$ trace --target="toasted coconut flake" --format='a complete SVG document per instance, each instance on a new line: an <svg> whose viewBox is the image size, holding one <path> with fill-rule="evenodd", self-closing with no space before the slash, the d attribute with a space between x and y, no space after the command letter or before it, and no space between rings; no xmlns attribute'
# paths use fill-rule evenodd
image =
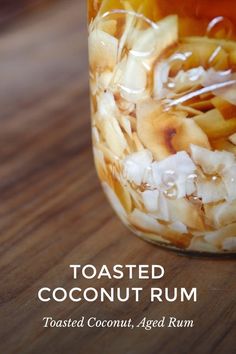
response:
<svg viewBox="0 0 236 354"><path fill-rule="evenodd" d="M197 237L193 237L189 246L187 249L191 251L209 252L212 253L219 252L219 249L213 245L211 244L210 244L204 240L203 236L199 236Z"/></svg>
<svg viewBox="0 0 236 354"><path fill-rule="evenodd" d="M93 142L95 145L100 142L100 139L98 131L96 127L94 125L92 128L92 136Z"/></svg>
<svg viewBox="0 0 236 354"><path fill-rule="evenodd" d="M157 243L166 244L170 244L170 241L164 238L159 235L157 235L153 233L136 230L138 229L134 227L129 227L131 231L135 233L137 235L142 239L155 244Z"/></svg>
<svg viewBox="0 0 236 354"><path fill-rule="evenodd" d="M114 209L116 213L121 219L126 225L127 223L127 214L118 197L115 193L113 189L105 182L103 182L102 185L104 191L109 201Z"/></svg>
<svg viewBox="0 0 236 354"><path fill-rule="evenodd" d="M131 36L134 29L134 24L136 19L133 12L127 11L126 16L125 28L124 29L121 37L119 42L118 55L119 60L120 58L123 50L128 41L128 38Z"/></svg>
<svg viewBox="0 0 236 354"><path fill-rule="evenodd" d="M195 36L193 37L189 36L191 37L186 37L182 38L182 41L191 45L191 46L195 46L193 45L198 44L203 47L203 46L210 47L215 46L216 48L219 46L223 48L228 51L231 51L236 50L236 46L235 41L229 40L227 39L211 38L204 36L206 37Z"/></svg>
<svg viewBox="0 0 236 354"><path fill-rule="evenodd" d="M167 239L173 241L171 242L180 247L188 246L189 242L189 236L178 232L174 230L169 229L165 226L161 224L153 217L136 209L129 215L128 219L130 223L140 231L144 231L144 232L157 234L167 238Z"/></svg>
<svg viewBox="0 0 236 354"><path fill-rule="evenodd" d="M210 138L219 138L223 136L227 136L230 135L236 131L236 118L225 120L223 116L218 109L214 109L209 111L198 116L194 117L194 120L201 128L207 135Z"/></svg>
<svg viewBox="0 0 236 354"><path fill-rule="evenodd" d="M135 107L134 103L128 101L124 99L120 96L116 101L118 107L122 113L128 115L133 112L134 112L135 108ZM132 118L134 118L133 116Z"/></svg>
<svg viewBox="0 0 236 354"><path fill-rule="evenodd" d="M131 187L129 183L125 182L127 183L126 186L127 190L129 193L132 199L132 204L133 204L135 208L142 210L144 209L143 201L142 197L139 192L132 187Z"/></svg>
<svg viewBox="0 0 236 354"><path fill-rule="evenodd" d="M164 85L168 82L169 73L170 69L170 65L165 61L164 61L157 64L154 70L154 73L153 94L155 98L160 99L164 98L166 93L166 89L164 89Z"/></svg>
<svg viewBox="0 0 236 354"><path fill-rule="evenodd" d="M230 119L236 117L236 106L231 104L225 100L220 97L215 96L213 99L211 99L212 104L221 112L224 117L224 119Z"/></svg>
<svg viewBox="0 0 236 354"><path fill-rule="evenodd" d="M107 33L98 29L94 29L89 35L89 59L91 68L101 72L107 69L113 70L117 62L118 44L118 40L114 37Z"/></svg>
<svg viewBox="0 0 236 354"><path fill-rule="evenodd" d="M179 151L184 150L188 152L190 152L190 145L191 143L197 145L210 149L210 146L207 135L205 133L192 119L184 119L181 125L172 139L172 145L176 151Z"/></svg>
<svg viewBox="0 0 236 354"><path fill-rule="evenodd" d="M156 60L166 48L176 43L178 38L178 17L174 15L166 17L162 20L158 22L148 29L144 31L139 36L135 42L132 50L132 54L137 57L153 58L151 60Z"/></svg>
<svg viewBox="0 0 236 354"><path fill-rule="evenodd" d="M103 152L104 158L106 163L110 163L114 164L117 163L118 165L119 160L116 154L115 154L103 143L97 143L97 148Z"/></svg>
<svg viewBox="0 0 236 354"><path fill-rule="evenodd" d="M230 166L226 166L228 167L223 171L222 176L227 192L227 197L226 199L230 201L236 199L236 163L235 163Z"/></svg>
<svg viewBox="0 0 236 354"><path fill-rule="evenodd" d="M98 103L98 113L101 119L111 119L118 116L119 114L119 112L115 102L114 95L109 91L102 93L98 96L97 101L98 99L97 105Z"/></svg>
<svg viewBox="0 0 236 354"><path fill-rule="evenodd" d="M236 237L228 237L230 238L226 238L223 242L223 250L228 251L236 251Z"/></svg>
<svg viewBox="0 0 236 354"><path fill-rule="evenodd" d="M214 108L214 106L211 100L209 99L205 99L207 100L200 100L191 104L191 107L195 110L197 114L201 114L203 110L203 112L205 112Z"/></svg>
<svg viewBox="0 0 236 354"><path fill-rule="evenodd" d="M107 170L104 158L104 155L102 151L94 147L93 149L94 159L96 170L99 177L101 181L105 181L107 178Z"/></svg>
<svg viewBox="0 0 236 354"><path fill-rule="evenodd" d="M97 86L97 88L102 91L103 91L107 90L112 79L113 74L111 73L113 72L108 71L105 71L99 75L98 73Z"/></svg>
<svg viewBox="0 0 236 354"><path fill-rule="evenodd" d="M153 61L157 59L166 48L177 41L178 35L178 29L177 16L169 16L146 30L142 31L138 37L129 53L126 66L121 80L119 84L122 96L131 102L136 102L147 97L147 91L146 93L148 71Z"/></svg>
<svg viewBox="0 0 236 354"><path fill-rule="evenodd" d="M216 178L216 180L213 178L209 179L198 179L196 183L197 187L197 197L202 199L202 201L204 204L216 202L224 200L226 198L227 194L224 183L220 178Z"/></svg>
<svg viewBox="0 0 236 354"><path fill-rule="evenodd" d="M207 149L192 144L191 147L191 155L194 162L202 168L204 172L208 174L221 173L224 169L229 168L234 164L235 158L233 154L228 152L222 151L211 151Z"/></svg>
<svg viewBox="0 0 236 354"><path fill-rule="evenodd" d="M121 96L127 100L131 102L136 102L146 96L147 77L147 73L146 69L140 60L134 57L129 56L127 61L127 65L123 73L122 81L118 84L121 91Z"/></svg>
<svg viewBox="0 0 236 354"><path fill-rule="evenodd" d="M174 200L169 199L168 202L170 214L170 219L174 222L179 221L185 225L193 229L198 230L204 230L204 225L202 217L200 211L196 205L194 205L187 200L183 198L182 199L178 199Z"/></svg>
<svg viewBox="0 0 236 354"><path fill-rule="evenodd" d="M211 146L214 150L224 150L235 154L236 156L236 146L227 139L227 137L223 137L223 138L214 139L210 140Z"/></svg>
<svg viewBox="0 0 236 354"><path fill-rule="evenodd" d="M122 157L123 153L127 146L127 143L118 123L115 121L114 121L105 120L101 121L101 128L102 134L108 146L114 154L118 156L118 157Z"/></svg>
<svg viewBox="0 0 236 354"><path fill-rule="evenodd" d="M130 121L128 117L123 115L121 115L119 119L121 127L122 127L127 134L131 137L132 137L132 130Z"/></svg>
<svg viewBox="0 0 236 354"><path fill-rule="evenodd" d="M161 106L154 100L148 99L137 104L137 132L140 139L146 148L147 147L153 154L156 160L160 160L164 159L178 151L190 151L190 144L194 143L196 144L210 149L210 145L206 135L193 120L185 118L185 112L165 112Z"/></svg>
<svg viewBox="0 0 236 354"><path fill-rule="evenodd" d="M171 80L175 93L183 92L187 91L193 87L196 86L196 87L201 84L206 74L206 73L205 69L201 66L198 67L189 69L190 70L183 71L185 70L180 70L175 77Z"/></svg>
<svg viewBox="0 0 236 354"><path fill-rule="evenodd" d="M156 190L147 190L143 192L142 191L142 196L144 204L144 205L149 214L156 218L160 220L166 221L170 220L168 207L166 198L163 195L160 191Z"/></svg>
<svg viewBox="0 0 236 354"><path fill-rule="evenodd" d="M143 182L146 170L150 167L152 160L152 155L150 151L146 150L142 150L140 151L132 154L126 157L123 162L124 170L123 172L125 177L131 182L135 183L137 185L141 185L142 181Z"/></svg>
<svg viewBox="0 0 236 354"><path fill-rule="evenodd" d="M129 215L129 219L130 223L142 230L153 233L158 233L162 234L163 231L165 231L165 227L159 223L157 221L155 218L145 213L144 213L137 209L136 209Z"/></svg>
<svg viewBox="0 0 236 354"><path fill-rule="evenodd" d="M236 74L232 74L230 78L230 79L232 83L231 85L226 85L225 87L211 91L216 95L222 98L233 105L236 105ZM227 84L227 81L226 82Z"/></svg>
<svg viewBox="0 0 236 354"><path fill-rule="evenodd" d="M230 142L232 142L235 146L236 144L236 133L235 133L230 136L229 137Z"/></svg>
<svg viewBox="0 0 236 354"><path fill-rule="evenodd" d="M152 167L153 179L156 186L164 186L165 190L175 187L177 190L176 198L181 198L187 194L192 194L195 190L195 186L193 180L189 177L193 176L196 169L195 165L189 156L185 151L181 151L176 154L169 157L159 162L153 162Z"/></svg>
<svg viewBox="0 0 236 354"><path fill-rule="evenodd" d="M122 158L124 150L127 148L127 142L121 129L119 125L116 117L120 115L115 102L114 98L111 92L104 92L98 99L98 115L100 119L99 127L106 142L111 151L118 156Z"/></svg>
<svg viewBox="0 0 236 354"><path fill-rule="evenodd" d="M142 194L144 205L148 212L153 213L151 212L156 212L159 208L159 196L160 192L157 190L147 190L143 192L142 193Z"/></svg>
<svg viewBox="0 0 236 354"><path fill-rule="evenodd" d="M235 201L229 202L225 202L215 205L211 205L205 206L205 209L207 217L211 220L212 220L214 226L216 227L220 227L225 226L231 223L236 222L236 199Z"/></svg>
<svg viewBox="0 0 236 354"><path fill-rule="evenodd" d="M179 221L178 221L171 223L169 226L169 228L175 231L179 232L183 234L187 234L188 233L188 229L187 229L186 225Z"/></svg>
<svg viewBox="0 0 236 354"><path fill-rule="evenodd" d="M164 193L161 192L159 195L159 207L160 205L158 212L156 213L156 217L161 220L167 221L171 221L170 213L169 209L168 200L165 196Z"/></svg>
<svg viewBox="0 0 236 354"><path fill-rule="evenodd" d="M128 214L129 213L130 213L132 209L132 201L129 193L125 185L124 185L120 182L122 181L114 180L114 191L115 193L118 197L122 205Z"/></svg>
<svg viewBox="0 0 236 354"><path fill-rule="evenodd" d="M145 149L140 140L138 137L136 132L135 131L132 135L133 140L137 151L140 151Z"/></svg>
<svg viewBox="0 0 236 354"><path fill-rule="evenodd" d="M113 19L107 20L109 19L102 19L104 20L100 20L97 24L97 28L102 31L107 33L113 36L115 35L117 28L117 21Z"/></svg>
<svg viewBox="0 0 236 354"><path fill-rule="evenodd" d="M233 237L234 239L236 236L236 223L234 223L223 227L216 231L208 232L205 237L205 240L209 243L214 245L219 248L223 246L222 245L225 239Z"/></svg>

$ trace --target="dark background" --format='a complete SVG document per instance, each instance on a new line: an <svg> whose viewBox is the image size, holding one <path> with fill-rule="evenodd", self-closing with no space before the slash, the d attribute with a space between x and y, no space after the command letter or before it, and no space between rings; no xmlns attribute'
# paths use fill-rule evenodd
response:
<svg viewBox="0 0 236 354"><path fill-rule="evenodd" d="M86 4L84 0L38 1L12 1L0 1L0 207L0 354L7 354L190 354L233 354L235 350L235 300L236 296L235 259L192 258L161 249L139 240L126 230L114 215L102 192L94 169L91 151L87 59ZM46 285L52 288L59 286L69 289L78 285L84 288L88 286L119 287L143 286L144 290L141 303L135 303L133 299L126 303L84 303L78 304L67 301L63 303L42 303L37 300L37 291ZM164 316L175 316L181 319L194 319L194 328L165 328L148 331L141 330L111 329L43 328L43 316L61 319L95 316L102 319L123 319L132 317L135 324L143 318L158 319ZM160 282L133 280L102 280L93 282L73 281L69 264L82 264L91 263L98 267L105 263L111 267L115 264L160 264L165 267L166 274ZM198 303L149 303L150 286L198 288Z"/></svg>

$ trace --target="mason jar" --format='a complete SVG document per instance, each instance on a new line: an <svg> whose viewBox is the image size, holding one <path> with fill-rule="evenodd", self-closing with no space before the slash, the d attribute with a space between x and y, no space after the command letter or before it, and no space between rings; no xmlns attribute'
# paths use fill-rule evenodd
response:
<svg viewBox="0 0 236 354"><path fill-rule="evenodd" d="M97 172L106 195L115 211L124 224L141 238L156 244L184 251L218 254L232 254L236 252L236 44L236 9L231 0L198 0L171 0L89 0L89 55L92 131L94 156Z"/></svg>

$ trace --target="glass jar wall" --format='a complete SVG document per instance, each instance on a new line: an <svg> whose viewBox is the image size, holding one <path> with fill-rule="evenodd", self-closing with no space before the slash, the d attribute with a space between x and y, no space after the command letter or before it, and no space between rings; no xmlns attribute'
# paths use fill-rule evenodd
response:
<svg viewBox="0 0 236 354"><path fill-rule="evenodd" d="M219 1L203 0L169 1L165 0L107 0L103 1L89 0L89 48L92 128L94 155L97 171L104 190L115 211L124 223L139 236L149 241L169 247L189 251L224 254L236 252L236 47L236 6L232 0Z"/></svg>

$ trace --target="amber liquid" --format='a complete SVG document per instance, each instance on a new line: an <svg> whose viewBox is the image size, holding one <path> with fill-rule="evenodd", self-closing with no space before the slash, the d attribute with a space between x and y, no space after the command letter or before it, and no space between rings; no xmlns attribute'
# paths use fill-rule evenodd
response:
<svg viewBox="0 0 236 354"><path fill-rule="evenodd" d="M182 0L181 2L178 0L130 0L126 2L131 4L132 8L136 11L143 14L152 20L157 21L164 17L172 14L176 14L181 18L182 22L183 34L191 34L201 35L206 28L207 24L213 19L220 16L225 17L231 21L235 26L236 22L236 4L234 0L224 0L226 1L218 0ZM89 0L89 20L95 17L100 8L102 12L105 12L114 9L119 9L123 8L123 3L118 0ZM235 29L232 34L233 39L235 35Z"/></svg>
<svg viewBox="0 0 236 354"><path fill-rule="evenodd" d="M181 1L165 0L131 0L127 1L111 0L89 0L89 10L91 99L96 168L105 190L118 215L138 235L154 242L166 242L170 247L207 252L235 252L236 224L236 77L236 3L232 0L185 0ZM161 180L159 173L164 173Z"/></svg>

